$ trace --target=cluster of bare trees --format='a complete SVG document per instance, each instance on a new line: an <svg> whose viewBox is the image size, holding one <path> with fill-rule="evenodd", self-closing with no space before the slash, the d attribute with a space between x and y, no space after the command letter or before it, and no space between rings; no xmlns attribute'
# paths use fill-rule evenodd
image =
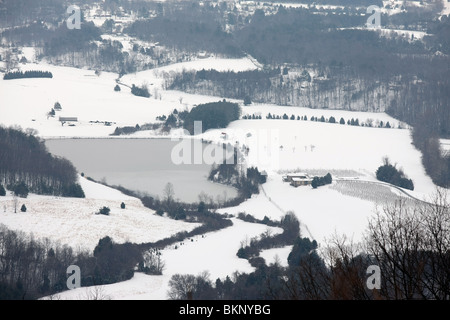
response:
<svg viewBox="0 0 450 320"><path fill-rule="evenodd" d="M295 263L284 269L277 263L259 266L252 274L236 273L224 280L218 279L214 284L205 273L197 276L179 274L173 277L169 285L169 297L173 299L199 298L204 299L253 299L356 300L369 300L373 299L394 300L402 299L450 300L450 204L448 200L448 190L439 189L429 202L412 203L399 198L396 202L378 209L376 214L370 219L363 242L355 243L343 236L333 236L324 247L315 250L308 247L298 248ZM308 241L302 241L297 244L302 246L302 242L308 244Z"/></svg>
<svg viewBox="0 0 450 320"><path fill-rule="evenodd" d="M302 259L297 267L290 269L287 280L283 282L282 289L275 294L274 298L303 299L420 299L445 300L450 299L450 208L446 190L440 189L429 203L412 203L401 199L378 210L369 223L364 241L357 245L347 238L336 236L322 250L322 255L325 265L321 267L319 263L309 256ZM380 268L380 289L369 289L367 282L369 276L368 267L374 265Z"/></svg>
<svg viewBox="0 0 450 320"><path fill-rule="evenodd" d="M66 273L68 267L76 261L76 255L70 247L56 244L47 239L39 241L22 233L9 230L4 226L0 224L0 299L33 299L45 294L65 289L67 276ZM79 257L84 256L80 252Z"/></svg>

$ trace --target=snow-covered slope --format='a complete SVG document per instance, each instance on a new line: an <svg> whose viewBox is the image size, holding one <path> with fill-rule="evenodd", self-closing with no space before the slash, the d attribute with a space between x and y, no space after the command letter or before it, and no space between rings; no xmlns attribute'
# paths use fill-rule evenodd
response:
<svg viewBox="0 0 450 320"><path fill-rule="evenodd" d="M167 299L170 278L175 274L191 274L196 275L206 271L209 275L210 279L214 281L218 278L224 279L227 275L231 276L235 272L251 272L255 269L244 259L240 259L235 255L243 242L247 241L251 238L256 237L268 230L273 234L280 233L281 229L245 222L232 218L233 226L214 232L209 233L204 236L198 236L183 242L170 247L162 251L162 259L165 265L162 276L151 276L136 272L132 279L116 284L101 286L100 289L94 287L77 289L63 292L52 298L56 298L64 300L81 299L90 299L94 293L100 294L105 299L126 299L141 300L145 299L158 300Z"/></svg>
<svg viewBox="0 0 450 320"><path fill-rule="evenodd" d="M302 235L315 239L321 244L335 232L343 233L359 241L375 206L374 200L352 196L344 193L336 180L348 177L374 181L375 169L382 164L382 158L387 156L413 180L416 188L412 194L420 198L433 193L434 186L421 164L420 152L412 146L409 129L398 129L399 121L383 113L369 113L262 105L243 107L243 114L261 114L262 120L241 120L230 123L229 128L209 131L198 137L218 142L229 142L250 148L241 167L257 165L260 170L266 169L269 176L260 193L236 207L219 209L219 212L235 214L245 212L259 218L268 217L278 219L287 211L294 211L301 223ZM189 109L200 103L216 101L222 98L186 94L181 92L163 90L163 73L184 69L248 70L258 67L249 59L236 60L204 59L199 61L166 67L123 77L120 92L113 91L118 75L104 72L97 76L94 71L52 66L43 64L22 66L23 70L37 69L52 71L54 79L24 79L8 81L0 80L0 125L15 125L37 129L41 137L106 137L118 126L141 124L154 121L156 116L170 113L174 108ZM118 242L151 242L184 230L192 230L196 225L157 216L137 199L124 195L117 191L80 178L80 182L86 194L86 199L60 198L32 195L25 199L20 199L20 205L24 202L29 210L25 213L14 213L12 196L0 197L0 222L12 229L33 233L35 237L46 237L77 248L93 249L100 238L108 235ZM212 279L229 275L236 270L247 272L253 270L247 261L238 259L236 253L243 240L261 234L268 227L233 219L234 226L183 243L176 249L166 248L162 257L167 266L163 276L149 276L137 273L130 281L103 287L104 294L114 299L166 299L169 278L176 273L199 273L208 269ZM274 115L329 117L353 119L389 122L396 129L374 128L296 120L265 120L269 112ZM313 189L309 186L294 188L281 180L284 173L297 170L318 174L332 173L334 181L332 185ZM149 99L133 96L127 86L133 84L147 83L153 96ZM61 298L86 299L94 289L82 288L61 294ZM59 115L79 117L75 126L62 125L58 120ZM54 119L45 116L57 100L63 108ZM111 207L111 216L95 215L101 206ZM277 253L285 264L289 249L285 248ZM140 132L130 137L151 137L155 132ZM273 262L273 251L264 253L268 263ZM113 122L112 126L105 126L101 121ZM120 209L121 201L127 205L125 210Z"/></svg>
<svg viewBox="0 0 450 320"><path fill-rule="evenodd" d="M168 237L184 230L189 231L199 225L157 216L154 211L144 207L139 199L129 197L115 190L89 181L80 177L80 183L86 195L86 199L42 196L30 194L26 199L19 198L19 205L16 213L14 213L14 201L12 196L0 197L0 223L13 230L18 230L28 233L39 239L45 238L68 245L76 249L82 249L92 252L100 239L109 235L116 243L130 242L139 243L156 241ZM104 206L109 207L111 211L109 216L95 214ZM19 209L23 203L28 208L24 214ZM122 201L126 206L125 210L120 208Z"/></svg>

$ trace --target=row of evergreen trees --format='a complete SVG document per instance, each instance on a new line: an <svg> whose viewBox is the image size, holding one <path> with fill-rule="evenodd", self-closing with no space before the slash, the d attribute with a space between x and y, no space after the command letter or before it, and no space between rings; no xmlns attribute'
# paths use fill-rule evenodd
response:
<svg viewBox="0 0 450 320"><path fill-rule="evenodd" d="M374 127L385 128L391 128L391 124L388 120L385 124L383 121L377 121L374 123L373 119L369 119L365 122L360 122L358 118L352 118L346 121L342 116L339 121L339 123L333 115L326 119L323 115L321 117L311 116L310 121L336 123L343 125L360 126ZM296 116L293 114L289 117L285 112L282 116L269 113L266 115L266 119L274 119L281 120L279 119L288 120L295 120L308 121L308 116ZM262 119L262 116L258 114L258 115L253 114L251 115L247 114L241 117L245 120L249 119L255 120Z"/></svg>
<svg viewBox="0 0 450 320"><path fill-rule="evenodd" d="M52 78L53 76L51 72L47 71L43 71L29 70L31 71L26 71L24 72L20 71L16 71L5 73L4 77L2 78L5 80L17 79L26 78Z"/></svg>

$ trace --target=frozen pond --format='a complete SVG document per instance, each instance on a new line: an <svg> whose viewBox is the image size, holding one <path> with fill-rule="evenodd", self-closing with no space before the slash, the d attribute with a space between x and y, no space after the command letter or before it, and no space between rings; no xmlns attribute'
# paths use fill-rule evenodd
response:
<svg viewBox="0 0 450 320"><path fill-rule="evenodd" d="M80 173L84 173L86 177L91 177L98 181L104 180L110 185L120 185L128 189L145 192L152 196L164 197L164 188L168 182L173 184L175 193L174 198L186 202L197 202L202 192L213 198L221 201L235 197L237 193L236 189L208 181L207 177L211 168L210 162L204 161L196 165L194 160L189 163L176 164L173 160L172 151L180 143L169 139L117 139L73 139L47 140L46 145L49 151L55 155L62 156L71 161ZM204 150L206 145L200 146ZM222 149L217 145L217 150ZM194 159L194 151L191 158Z"/></svg>

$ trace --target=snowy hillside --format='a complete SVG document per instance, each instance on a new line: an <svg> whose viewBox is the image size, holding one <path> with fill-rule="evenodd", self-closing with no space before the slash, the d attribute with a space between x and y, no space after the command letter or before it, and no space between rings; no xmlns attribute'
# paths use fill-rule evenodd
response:
<svg viewBox="0 0 450 320"><path fill-rule="evenodd" d="M101 286L99 291L95 287L81 288L63 292L52 298L65 300L80 299L88 299L96 290L101 292L104 299L161 300L167 299L168 282L173 274L199 274L205 271L209 272L209 277L214 280L218 278L224 279L227 275L231 276L235 272L249 272L254 271L247 260L237 258L236 253L242 243L269 230L273 234L280 233L280 228L270 228L262 225L244 222L233 218L233 226L216 232L209 233L204 236L198 236L177 245L177 249L173 246L162 251L162 259L165 265L162 276L154 276L136 273L132 279L124 282L110 285ZM281 257L288 258L284 253ZM267 257L271 256L270 251Z"/></svg>
<svg viewBox="0 0 450 320"><path fill-rule="evenodd" d="M109 235L116 243L132 242L136 243L151 242L165 238L182 231L189 231L195 228L198 224L179 221L158 216L154 211L144 207L139 199L127 196L118 191L92 182L80 177L80 183L86 195L85 199L30 195L25 199L19 198L19 205L16 213L14 213L14 201L12 196L0 197L0 223L13 230L19 230L31 234L38 239L48 238L53 241L68 245L76 249L87 250L91 253L100 239ZM104 206L109 207L111 211L109 216L95 214ZM23 203L27 208L26 212L20 212L19 208ZM125 209L119 208L123 201L126 205Z"/></svg>
<svg viewBox="0 0 450 320"><path fill-rule="evenodd" d="M376 168L381 165L383 157L387 156L413 180L416 188L411 194L421 199L434 192L434 186L421 164L421 155L411 144L410 132L405 125L384 113L370 113L288 107L272 105L252 105L242 109L244 115L262 115L262 120L239 120L231 123L228 128L209 131L197 137L218 142L228 142L249 148L249 152L242 163L243 167L255 166L268 172L268 180L259 193L236 207L219 209L220 213L238 214L242 211L261 219L265 216L278 220L288 211L293 211L300 220L302 236L313 238L321 244L335 232L360 240L367 225L367 219L373 214L376 202L383 203L386 193L396 195L398 191L364 185L365 195L360 196L348 186L339 184L339 178L374 181ZM164 90L164 73L183 69L250 70L259 67L250 59L229 60L212 58L127 75L120 79L121 92L113 92L118 75L104 72L97 76L92 70L29 64L21 66L23 70L44 70L53 72L53 79L24 79L9 81L0 80L0 125L15 125L36 129L40 137L108 137L116 126L132 125L155 121L156 116L170 114L174 108L189 109L198 104L215 101L224 98L186 94L181 92ZM108 235L118 242L149 242L164 238L179 232L192 230L196 225L157 216L137 199L126 196L117 191L79 178L87 199L60 198L32 195L19 201L28 207L27 213L14 213L12 196L0 197L0 223L12 229L31 233L37 238L46 237L77 248L93 249L100 238ZM164 249L161 255L166 266L163 276L150 276L138 273L130 281L102 287L102 294L112 299L165 299L171 275L178 273L199 273L208 269L212 279L231 275L234 271L249 272L253 269L246 260L236 258L236 253L242 242L266 231L266 226L232 219L234 226L185 241L183 245ZM282 181L282 175L294 171L303 171L313 174L332 173L334 181L332 185L313 189L309 186L295 188ZM265 118L268 113L279 115L335 118L348 120L355 118L362 122L390 122L393 128L364 127L297 120L269 120ZM61 299L87 299L95 288L81 288L60 294ZM146 83L150 88L151 98L134 97L127 86ZM262 253L269 264L277 254L284 266L290 249L286 248ZM78 122L73 126L63 125L57 120L60 115L78 117ZM55 118L47 118L47 113L57 101L61 103L62 111L58 111ZM95 215L101 206L111 207L111 216ZM143 131L129 137L155 137L155 132ZM126 209L120 209L121 202L126 203ZM105 126L104 121L112 122L112 126ZM371 199L370 194L380 194ZM280 229L272 229L275 234Z"/></svg>
<svg viewBox="0 0 450 320"><path fill-rule="evenodd" d="M103 72L97 76L93 70L88 70L65 67L58 67L42 63L21 65L21 70L43 70L52 72L53 79L19 79L12 81L0 81L0 123L4 125L18 125L24 128L35 128L41 137L105 137L113 132L115 126L123 126L154 122L157 116L170 113L175 108L182 110L186 108L191 108L193 104L205 103L217 98L188 95L180 92L162 92L163 72L169 72L174 70L212 68L220 70L232 70L239 71L257 68L249 58L231 60L210 58L199 61L183 63L126 76L120 81L131 87L132 84L140 85L146 83L149 87L150 92L153 96L149 98L143 98L132 95L128 87L121 85L121 92L113 91L118 74ZM74 126L62 125L58 120L60 116L65 117L77 117L78 121ZM62 111L57 111L54 118L48 118L47 114L53 107L56 101L62 105ZM113 126L105 126L105 122L110 122Z"/></svg>

